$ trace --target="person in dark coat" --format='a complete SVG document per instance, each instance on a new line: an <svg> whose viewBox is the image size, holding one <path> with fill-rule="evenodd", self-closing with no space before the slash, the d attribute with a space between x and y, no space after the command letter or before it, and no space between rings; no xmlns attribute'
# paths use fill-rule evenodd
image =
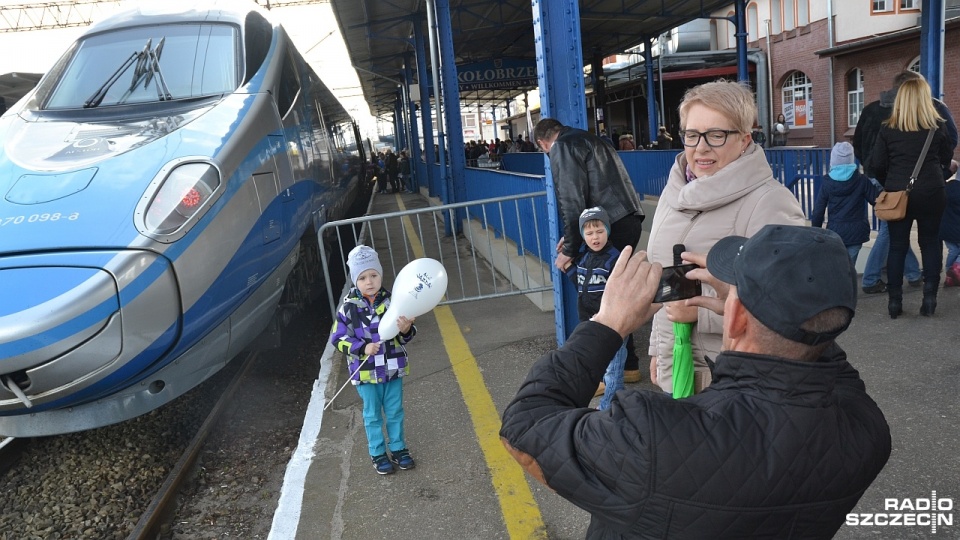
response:
<svg viewBox="0 0 960 540"><path fill-rule="evenodd" d="M923 268L923 300L919 311L922 316L930 316L935 313L942 263L942 246L939 236L939 227L946 202L943 170L951 167L954 145L950 139L944 118L939 115L931 100L929 84L923 78L904 81L898 91L890 117L883 124L867 164L869 169L875 171L877 181L888 191L905 191L929 133L933 130L933 138L909 196L905 218L898 221L887 221L890 243L887 265L888 314L895 319L902 313L902 290L905 260L910 243L910 233L915 220Z"/></svg>
<svg viewBox="0 0 960 540"><path fill-rule="evenodd" d="M864 242L869 241L870 229L867 213L867 204L873 205L880 190L865 175L858 171L853 146L847 142L839 142L832 148L829 173L822 182L811 218L811 226L819 228L823 225L825 212L829 209L829 220L826 228L837 233L843 241L854 265Z"/></svg>
<svg viewBox="0 0 960 540"><path fill-rule="evenodd" d="M945 243L947 250L945 265L946 275L944 283L944 287L951 287L960 286L960 245L960 182L955 177L951 180L946 182L945 192L946 198L946 206L941 220L940 233L940 239Z"/></svg>
<svg viewBox="0 0 960 540"><path fill-rule="evenodd" d="M588 405L609 360L625 336L647 321L658 305L651 305L661 275L660 267L626 247L614 268L608 284L598 314L579 325L562 347L538 359L502 416L501 439L507 450L533 478L592 515L587 539L831 539L890 458L891 433L883 414L835 340L851 323L857 300L857 276L841 239L831 231L802 226L768 225L750 238L726 237L715 244L708 256L684 252L683 259L707 267L689 273L723 292L725 299L698 297L687 301L724 313L724 351L716 359L713 383L701 393L678 401L660 391L626 389L617 393L608 411L592 410Z"/></svg>

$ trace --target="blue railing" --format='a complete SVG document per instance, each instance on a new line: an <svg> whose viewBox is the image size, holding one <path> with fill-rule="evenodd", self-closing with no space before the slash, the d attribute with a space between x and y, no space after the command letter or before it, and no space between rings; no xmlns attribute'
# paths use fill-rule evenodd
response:
<svg viewBox="0 0 960 540"><path fill-rule="evenodd" d="M506 154L502 158L502 170L467 168L465 174L467 200L477 200L544 191L544 155L538 152ZM806 217L810 218L823 177L829 170L829 149L778 149L765 150L766 157L776 179L792 191L800 203ZM481 213L486 213L486 221L498 236L505 235L517 244L518 251L541 257L552 257L550 250L535 252L523 246L538 246L549 242L547 203L545 195L516 204L512 211L519 212L524 228L517 227L517 219L501 219L497 205L471 207L470 218L482 218ZM669 172L679 150L645 150L619 152L635 187L640 195L659 196L665 186ZM440 185L430 185L430 196L440 196ZM436 183L441 182L440 167L434 163Z"/></svg>

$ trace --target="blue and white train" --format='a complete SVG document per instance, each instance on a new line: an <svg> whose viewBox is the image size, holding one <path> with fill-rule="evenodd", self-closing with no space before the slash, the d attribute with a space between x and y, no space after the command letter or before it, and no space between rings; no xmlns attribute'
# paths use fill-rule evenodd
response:
<svg viewBox="0 0 960 540"><path fill-rule="evenodd" d="M317 231L324 222L341 218L360 194L364 157L344 150L359 147L356 124L303 59L284 30L255 6L237 11L238 2L222 2L212 8L183 12L136 9L113 16L85 32L26 97L0 117L0 435L23 437L58 434L94 428L130 419L167 403L214 374L261 335L275 333L291 310L303 307L320 286Z"/></svg>

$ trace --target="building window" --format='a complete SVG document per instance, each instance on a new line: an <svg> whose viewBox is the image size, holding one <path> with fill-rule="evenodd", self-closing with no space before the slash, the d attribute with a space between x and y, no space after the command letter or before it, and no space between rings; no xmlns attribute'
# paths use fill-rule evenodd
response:
<svg viewBox="0 0 960 540"><path fill-rule="evenodd" d="M726 38L727 40L727 44L726 48L736 48L736 26L731 21L735 20L734 12L728 12L728 21L726 26L727 30Z"/></svg>
<svg viewBox="0 0 960 540"><path fill-rule="evenodd" d="M782 4L783 0L772 0L771 7L771 14L772 34L776 35L783 31L782 20Z"/></svg>
<svg viewBox="0 0 960 540"><path fill-rule="evenodd" d="M872 13L893 12L893 0L872 0Z"/></svg>
<svg viewBox="0 0 960 540"><path fill-rule="evenodd" d="M468 114L466 115L462 115L463 126L466 128L475 128L477 125L476 116L472 114Z"/></svg>
<svg viewBox="0 0 960 540"><path fill-rule="evenodd" d="M756 3L751 3L747 8L747 19L748 41L752 41L759 40L760 36L759 32L758 9Z"/></svg>
<svg viewBox="0 0 960 540"><path fill-rule="evenodd" d="M860 114L864 106L864 89L863 85L864 81L863 73L860 69L856 68L847 75L848 119L848 127L856 127Z"/></svg>
<svg viewBox="0 0 960 540"><path fill-rule="evenodd" d="M783 5L783 29L786 31L794 29L796 27L795 18L795 0L784 0Z"/></svg>
<svg viewBox="0 0 960 540"><path fill-rule="evenodd" d="M920 10L920 4L919 0L900 0L900 4L899 6L900 10Z"/></svg>
<svg viewBox="0 0 960 540"><path fill-rule="evenodd" d="M782 94L783 112L788 126L796 128L813 127L813 109L812 84L804 72L796 71L789 76L783 85Z"/></svg>
<svg viewBox="0 0 960 540"><path fill-rule="evenodd" d="M920 58L918 55L909 65L907 69L916 73L920 73Z"/></svg>
<svg viewBox="0 0 960 540"><path fill-rule="evenodd" d="M797 26L806 26L809 22L809 0L797 0Z"/></svg>

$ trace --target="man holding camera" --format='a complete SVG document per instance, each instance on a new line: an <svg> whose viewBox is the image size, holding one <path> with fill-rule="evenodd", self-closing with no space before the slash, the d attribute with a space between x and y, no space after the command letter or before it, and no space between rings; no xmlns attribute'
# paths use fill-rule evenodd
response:
<svg viewBox="0 0 960 540"><path fill-rule="evenodd" d="M546 354L533 367L514 400L505 408L500 436L507 449L532 476L592 515L587 538L831 538L888 460L891 444L889 429L882 412L865 391L865 385L834 340L849 326L857 303L857 274L837 234L804 226L767 225L751 238L727 237L716 243L707 256L687 253L683 259L707 266L686 276L712 285L720 297L696 297L685 302L723 313L723 351L716 359L713 384L701 393L679 401L659 392L628 390L619 392L607 412L587 408L609 359L625 336L647 321L660 306L651 303L660 281L661 267L626 247L608 282L608 291L592 321L581 323L561 349Z"/></svg>

